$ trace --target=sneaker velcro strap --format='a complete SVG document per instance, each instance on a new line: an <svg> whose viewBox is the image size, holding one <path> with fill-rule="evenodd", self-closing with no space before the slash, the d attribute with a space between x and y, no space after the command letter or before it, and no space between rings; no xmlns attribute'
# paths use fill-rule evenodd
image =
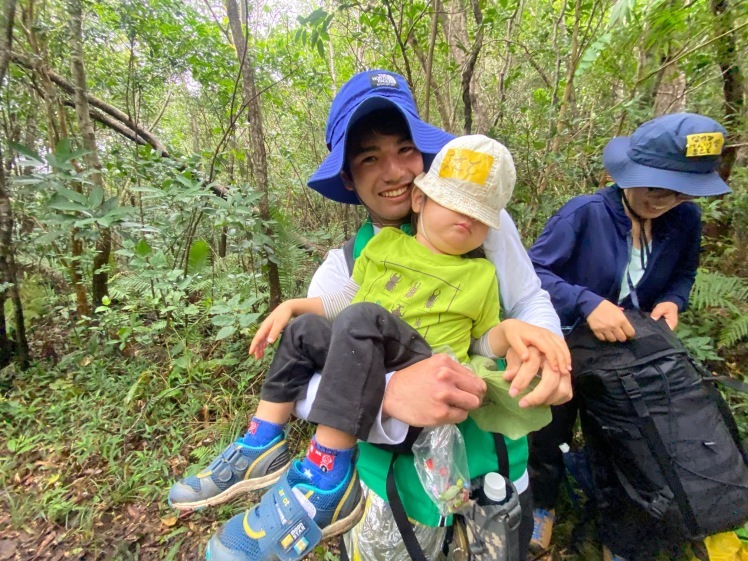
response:
<svg viewBox="0 0 748 561"><path fill-rule="evenodd" d="M308 554L322 540L322 531L313 519L308 514L295 495L285 474L262 498L259 505L244 515L244 529L249 537L257 540L264 559L273 559L277 558L281 561L294 561Z"/></svg>

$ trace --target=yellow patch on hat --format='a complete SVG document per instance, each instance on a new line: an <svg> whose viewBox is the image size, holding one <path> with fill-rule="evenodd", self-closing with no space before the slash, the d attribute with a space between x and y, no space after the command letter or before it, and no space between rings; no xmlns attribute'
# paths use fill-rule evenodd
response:
<svg viewBox="0 0 748 561"><path fill-rule="evenodd" d="M480 185L484 185L488 177L494 160L493 156L483 153L461 148L451 148L447 152L442 161L439 172L439 176L443 178L450 178L464 181L468 181Z"/></svg>
<svg viewBox="0 0 748 561"><path fill-rule="evenodd" d="M720 132L704 133L687 135L686 157L712 156L721 154L724 141L724 135Z"/></svg>

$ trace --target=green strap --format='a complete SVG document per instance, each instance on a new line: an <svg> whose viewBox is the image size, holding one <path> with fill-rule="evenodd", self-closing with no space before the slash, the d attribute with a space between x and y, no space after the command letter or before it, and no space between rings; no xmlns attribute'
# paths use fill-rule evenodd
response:
<svg viewBox="0 0 748 561"><path fill-rule="evenodd" d="M360 228L356 235L353 251L353 260L357 259L361 254L363 250L368 243L374 236L374 228L370 219L368 219ZM411 225L409 222L401 225L399 229L408 235L413 235Z"/></svg>

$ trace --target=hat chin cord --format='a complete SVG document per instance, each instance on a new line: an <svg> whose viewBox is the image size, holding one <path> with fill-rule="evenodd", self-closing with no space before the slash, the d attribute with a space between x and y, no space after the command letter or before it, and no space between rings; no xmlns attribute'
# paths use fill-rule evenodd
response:
<svg viewBox="0 0 748 561"><path fill-rule="evenodd" d="M423 216L425 212L426 201L428 200L428 197L425 197L423 207L418 217L418 227L417 234L420 233L431 246L435 247L433 242L430 239L427 233L423 220Z"/></svg>
<svg viewBox="0 0 748 561"><path fill-rule="evenodd" d="M649 245L649 241L646 234L645 224L646 220L634 211L629 202L624 189L621 189L622 199L624 205L634 219L638 222L639 226L640 257L642 269L645 269L650 256Z"/></svg>

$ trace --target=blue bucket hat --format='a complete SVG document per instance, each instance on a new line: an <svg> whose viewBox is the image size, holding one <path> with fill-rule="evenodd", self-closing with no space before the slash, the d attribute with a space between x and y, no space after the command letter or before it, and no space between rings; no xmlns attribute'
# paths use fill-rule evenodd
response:
<svg viewBox="0 0 748 561"><path fill-rule="evenodd" d="M603 152L603 162L607 171L621 188L644 187L663 188L694 197L712 196L730 193L730 189L716 172L727 131L717 122L705 116L689 113L678 113L660 116L639 126L630 137L616 137L607 144Z"/></svg>
<svg viewBox="0 0 748 561"><path fill-rule="evenodd" d="M330 153L309 180L307 185L327 198L343 203L361 204L355 192L346 189L340 175L345 163L345 149L348 132L358 119L377 109L393 107L401 112L407 123L413 142L424 157L424 164L427 169L434 157L445 144L454 138L454 136L421 120L410 89L405 79L400 75L382 70L371 70L354 75L340 90L332 102L326 127L326 142Z"/></svg>

